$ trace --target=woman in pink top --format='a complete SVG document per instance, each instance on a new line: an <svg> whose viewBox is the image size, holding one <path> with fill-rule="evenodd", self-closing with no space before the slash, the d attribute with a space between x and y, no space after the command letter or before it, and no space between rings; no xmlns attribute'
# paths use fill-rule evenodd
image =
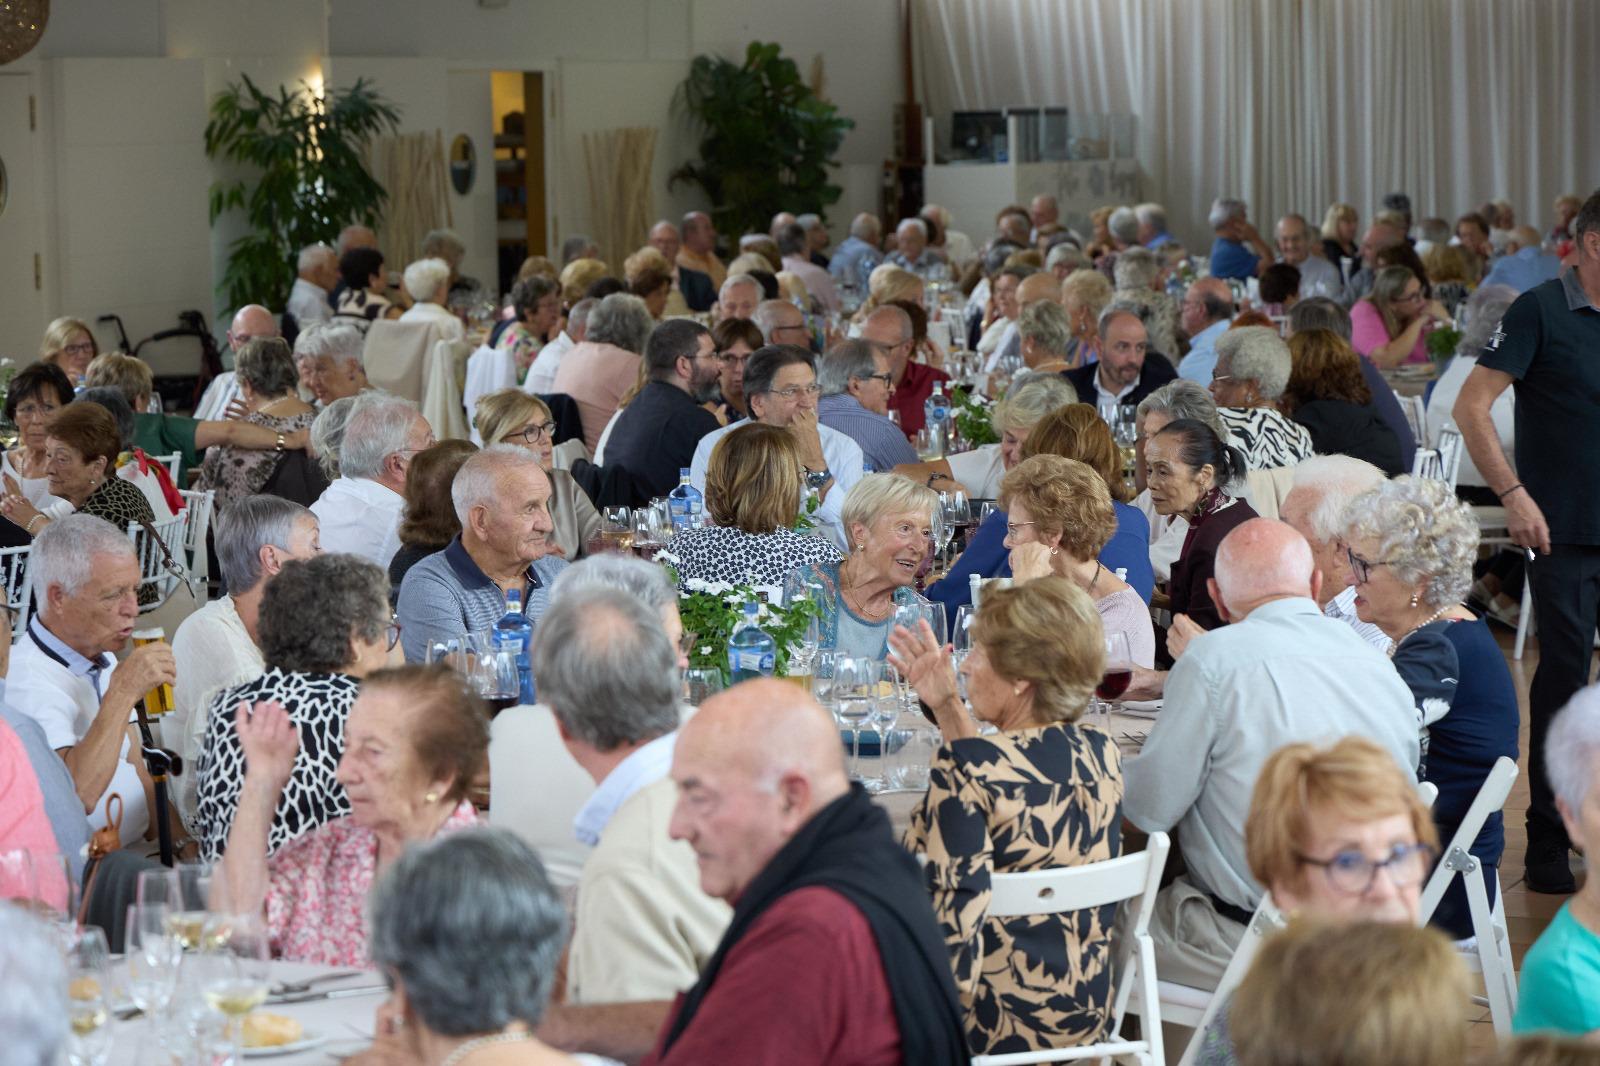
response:
<svg viewBox="0 0 1600 1066"><path fill-rule="evenodd" d="M19 851L46 858L59 854L59 847L46 813L38 779L21 740L8 723L0 720L0 852ZM38 871L0 860L0 899L36 897L53 906L61 906L65 893L59 862L54 868L56 880L47 884L37 884Z"/></svg>
<svg viewBox="0 0 1600 1066"><path fill-rule="evenodd" d="M213 907L243 913L264 909L276 956L286 959L338 966L365 966L368 959L367 897L375 879L411 845L479 822L467 794L485 766L488 738L486 713L457 672L442 664L385 669L366 676L345 728L345 749L335 776L348 795L352 813L293 841L268 859L267 833L298 753L298 731L278 703L262 703L239 710L235 725L246 761L243 791L215 882Z"/></svg>
<svg viewBox="0 0 1600 1066"><path fill-rule="evenodd" d="M1436 324L1449 321L1449 314L1440 303L1425 296L1422 281L1408 266L1394 265L1380 269L1376 275L1371 295L1358 301L1351 309L1352 347L1380 368L1391 368L1404 363L1427 363L1426 335Z"/></svg>

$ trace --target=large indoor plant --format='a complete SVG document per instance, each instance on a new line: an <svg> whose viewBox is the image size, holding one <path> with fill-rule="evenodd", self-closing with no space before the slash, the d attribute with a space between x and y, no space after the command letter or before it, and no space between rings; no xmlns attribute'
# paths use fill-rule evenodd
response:
<svg viewBox="0 0 1600 1066"><path fill-rule="evenodd" d="M275 96L259 88L245 75L239 83L229 86L214 100L205 133L207 155L245 166L245 177L214 182L210 192L210 221L231 209L243 209L251 231L233 242L220 288L229 307L258 302L272 308L284 307L294 276L294 260L300 248L319 241L332 241L342 227L353 222L376 225L387 194L363 163L364 152L374 137L397 129L400 112L362 79L349 88L321 94L303 84L297 89L280 86Z"/></svg>
<svg viewBox="0 0 1600 1066"><path fill-rule="evenodd" d="M819 97L802 79L794 62L782 56L778 44L751 42L742 65L718 56L697 56L692 62L689 76L678 90L674 104L700 128L699 159L684 164L672 173L670 182L688 181L701 186L713 206L713 219L722 233L766 232L772 215L779 211L821 214L842 195L842 189L829 181L829 168L838 166L834 158L853 120L840 116L835 106Z"/></svg>

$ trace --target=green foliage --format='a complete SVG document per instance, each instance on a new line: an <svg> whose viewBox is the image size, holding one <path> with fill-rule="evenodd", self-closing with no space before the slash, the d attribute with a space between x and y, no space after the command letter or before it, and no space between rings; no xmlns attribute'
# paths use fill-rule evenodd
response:
<svg viewBox="0 0 1600 1066"><path fill-rule="evenodd" d="M974 446L999 442L999 436L993 426L992 406L970 390L956 385L950 390L951 404L954 420L961 438Z"/></svg>
<svg viewBox="0 0 1600 1066"><path fill-rule="evenodd" d="M297 89L279 86L276 97L258 88L247 75L224 90L213 103L205 133L206 155L248 167L249 178L215 182L210 189L210 219L213 224L226 210L244 210L252 232L234 241L220 288L229 306L256 303L283 308L295 274L294 261L300 248L319 241L332 242L341 228L355 221L372 227L379 221L386 192L363 165L362 156L373 137L396 130L400 113L363 79L350 88L319 97L303 84Z"/></svg>
<svg viewBox="0 0 1600 1066"><path fill-rule="evenodd" d="M1441 367L1453 356L1462 338L1462 332L1453 326L1443 326L1428 332L1425 343L1430 359Z"/></svg>
<svg viewBox="0 0 1600 1066"><path fill-rule="evenodd" d="M759 625L776 641L775 676L787 677L791 651L805 634L809 622L818 609L811 599L797 598L787 606L768 603L760 592L751 585L693 579L683 584L674 565L679 560L667 550L655 556L680 588L678 606L684 632L696 637L689 659L691 668L711 668L721 670L725 684L728 679L727 645L735 627L743 621L743 604L752 600L760 604Z"/></svg>
<svg viewBox="0 0 1600 1066"><path fill-rule="evenodd" d="M842 195L842 188L829 182L828 171L853 120L838 115L836 107L815 95L802 79L794 62L781 56L778 44L751 42L742 65L717 56L698 56L692 61L690 74L675 96L674 105L703 129L698 161L687 162L672 173L669 184L685 181L699 185L714 205L713 219L722 233L766 232L772 215L780 210L821 214Z"/></svg>

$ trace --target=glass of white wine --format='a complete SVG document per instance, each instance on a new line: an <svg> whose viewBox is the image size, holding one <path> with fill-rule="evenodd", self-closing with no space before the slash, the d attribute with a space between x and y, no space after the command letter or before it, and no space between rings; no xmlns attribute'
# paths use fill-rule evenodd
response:
<svg viewBox="0 0 1600 1066"><path fill-rule="evenodd" d="M270 938L263 916L257 913L215 915L206 922L202 951L192 958L199 970L201 995L211 1009L227 1017L233 1062L242 1062L243 1019L266 999L270 984Z"/></svg>
<svg viewBox="0 0 1600 1066"><path fill-rule="evenodd" d="M104 932L97 927L87 927L75 935L68 948L68 988L70 1035L67 1048L68 1066L104 1066L111 1046L111 1024L110 1001L111 979L108 947Z"/></svg>
<svg viewBox="0 0 1600 1066"><path fill-rule="evenodd" d="M168 930L178 937L186 951L194 951L200 947L209 909L213 867L205 863L177 864L169 869L158 869L141 872L136 889L136 903L142 906L164 904L168 910Z"/></svg>

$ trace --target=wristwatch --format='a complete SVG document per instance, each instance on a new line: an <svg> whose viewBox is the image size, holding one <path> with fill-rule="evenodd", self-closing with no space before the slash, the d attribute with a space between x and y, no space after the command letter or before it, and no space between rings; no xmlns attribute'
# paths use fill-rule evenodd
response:
<svg viewBox="0 0 1600 1066"><path fill-rule="evenodd" d="M808 488L819 489L831 479L832 475L828 469L825 468L819 471L806 470L805 477L805 482Z"/></svg>

